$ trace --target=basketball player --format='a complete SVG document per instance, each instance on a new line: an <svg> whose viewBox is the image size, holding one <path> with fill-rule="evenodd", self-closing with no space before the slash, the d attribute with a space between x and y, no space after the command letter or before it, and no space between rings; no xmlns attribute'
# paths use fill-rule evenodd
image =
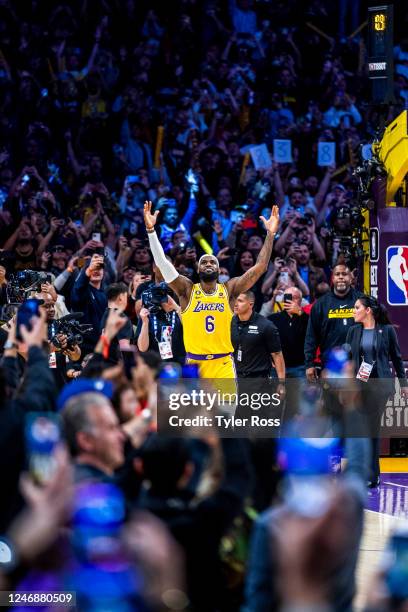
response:
<svg viewBox="0 0 408 612"><path fill-rule="evenodd" d="M231 323L233 302L238 295L250 289L267 269L270 260L274 238L279 225L279 206L273 206L270 218L260 217L267 231L266 239L254 265L241 276L230 279L225 285L218 283L219 263L215 256L206 254L201 257L198 264L198 273L201 283L193 284L191 280L179 274L171 262L167 260L155 230L155 226L159 212L152 213L152 202L144 202L144 219L150 246L155 262L166 282L172 287L179 297L187 362L199 364L201 378L235 378L235 370L232 356L233 348L231 341Z"/></svg>

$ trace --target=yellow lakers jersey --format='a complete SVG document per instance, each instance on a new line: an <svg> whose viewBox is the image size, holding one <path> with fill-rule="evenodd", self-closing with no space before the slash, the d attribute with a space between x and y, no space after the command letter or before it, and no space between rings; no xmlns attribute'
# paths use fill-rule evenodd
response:
<svg viewBox="0 0 408 612"><path fill-rule="evenodd" d="M199 284L193 284L190 300L185 310L181 312L184 342L186 352L201 355L223 354L233 352L233 347L231 341L231 321L233 314L229 302L229 297L225 285L217 283L215 292L211 294L205 294Z"/></svg>

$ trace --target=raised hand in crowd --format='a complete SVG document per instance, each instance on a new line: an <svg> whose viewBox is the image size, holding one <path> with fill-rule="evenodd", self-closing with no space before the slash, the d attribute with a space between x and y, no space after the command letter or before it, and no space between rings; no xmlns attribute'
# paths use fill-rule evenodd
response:
<svg viewBox="0 0 408 612"><path fill-rule="evenodd" d="M101 255L97 254L93 254L89 265L86 269L85 272L86 276L91 277L92 273L104 267L104 257Z"/></svg>
<svg viewBox="0 0 408 612"><path fill-rule="evenodd" d="M51 283L47 282L41 284L41 292L48 293L51 297L54 302L56 302L58 298L58 296L57 292L55 288Z"/></svg>
<svg viewBox="0 0 408 612"><path fill-rule="evenodd" d="M61 446L54 451L55 469L50 479L45 484L39 485L33 482L32 477L27 474L22 475L20 483L21 491L26 502L27 507L16 519L10 527L8 534L20 562L30 564L53 544L59 535L59 530L64 526L70 515L73 497L73 478L72 467L66 449Z"/></svg>
<svg viewBox="0 0 408 612"><path fill-rule="evenodd" d="M113 309L110 309L108 317L104 329L104 335L110 340L112 340L124 326L126 323L126 319L121 312Z"/></svg>

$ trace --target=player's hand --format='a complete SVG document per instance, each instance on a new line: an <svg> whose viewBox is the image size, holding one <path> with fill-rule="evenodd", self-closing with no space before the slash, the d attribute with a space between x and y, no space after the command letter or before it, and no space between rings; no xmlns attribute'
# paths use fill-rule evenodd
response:
<svg viewBox="0 0 408 612"><path fill-rule="evenodd" d="M258 217L263 221L265 228L267 232L272 234L276 234L277 230L278 230L280 217L279 216L279 208L277 205L273 205L270 218L268 220L262 216Z"/></svg>
<svg viewBox="0 0 408 612"><path fill-rule="evenodd" d="M152 212L152 202L150 201L145 201L144 206L144 219L145 225L147 230L152 230L154 227L157 221L157 217L158 217L160 211L158 209L153 215Z"/></svg>

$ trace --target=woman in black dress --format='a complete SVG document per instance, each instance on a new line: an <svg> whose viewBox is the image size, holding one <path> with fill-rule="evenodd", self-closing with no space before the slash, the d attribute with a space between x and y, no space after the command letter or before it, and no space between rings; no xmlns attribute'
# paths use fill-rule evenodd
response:
<svg viewBox="0 0 408 612"><path fill-rule="evenodd" d="M372 437L372 473L369 486L374 487L380 485L379 450L379 441L378 434L381 422L381 417L388 399L394 392L394 378L390 366L391 361L400 384L402 394L406 397L408 396L408 383L406 377L400 349L395 329L390 320L384 306L371 296L362 296L355 301L354 312L355 324L349 329L346 342L350 345L351 354L355 367L356 376L362 381L363 399L363 406L372 426L371 430L376 437ZM373 382L375 378L382 381Z"/></svg>

